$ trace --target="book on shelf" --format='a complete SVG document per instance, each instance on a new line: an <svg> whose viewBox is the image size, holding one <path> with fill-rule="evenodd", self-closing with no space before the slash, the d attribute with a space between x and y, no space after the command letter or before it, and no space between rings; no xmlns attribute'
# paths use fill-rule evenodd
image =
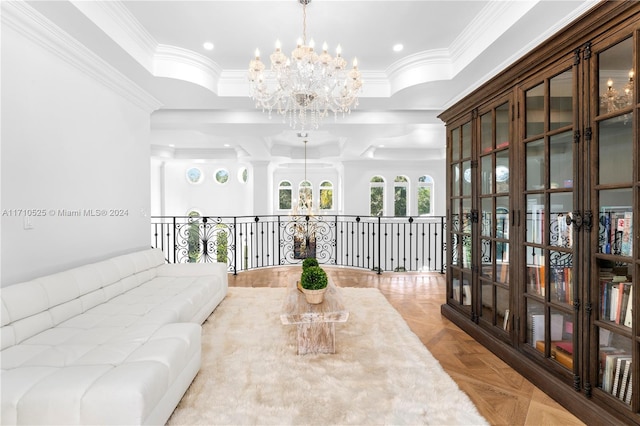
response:
<svg viewBox="0 0 640 426"><path fill-rule="evenodd" d="M630 207L610 207L606 206L601 208L600 215L600 232L599 241L601 253L627 256L631 256L632 252L633 230L633 213Z"/></svg>
<svg viewBox="0 0 640 426"><path fill-rule="evenodd" d="M563 340L564 341L559 341L555 342L555 345L558 350L565 353L569 355L573 355L573 342L569 341L565 341Z"/></svg>
<svg viewBox="0 0 640 426"><path fill-rule="evenodd" d="M624 213L622 226L621 237L620 250L620 254L624 256L632 256L633 230L633 216L632 212L628 211Z"/></svg>
<svg viewBox="0 0 640 426"><path fill-rule="evenodd" d="M608 280L601 281L600 282L600 319L609 319L610 315L610 299L609 301L611 290L612 282Z"/></svg>
<svg viewBox="0 0 640 426"><path fill-rule="evenodd" d="M564 303L571 303L572 285L572 268L565 266L550 266L550 288L553 288L555 295L555 300Z"/></svg>
<svg viewBox="0 0 640 426"><path fill-rule="evenodd" d="M614 385L619 384L616 383L617 373L619 373L619 369L622 362L618 360L626 359L627 360L632 359L630 354L624 353L619 353L615 354L607 354L605 357L605 363L602 380L602 389L606 392L615 395L615 390Z"/></svg>
<svg viewBox="0 0 640 426"><path fill-rule="evenodd" d="M536 347L536 342L541 341L544 343L545 337L545 323L544 314L534 314L530 316L531 322L530 330L531 330L530 342L533 347Z"/></svg>
<svg viewBox="0 0 640 426"><path fill-rule="evenodd" d="M621 387L622 379L627 362L631 362L632 358L628 356L624 357L620 357L616 359L616 366L613 375L613 383L611 392L613 396L619 397Z"/></svg>
<svg viewBox="0 0 640 426"><path fill-rule="evenodd" d="M610 213L602 213L600 220L601 226L603 227L603 231L601 234L600 249L602 253L609 254L611 253L610 236L609 238L611 226L611 218Z"/></svg>
<svg viewBox="0 0 640 426"><path fill-rule="evenodd" d="M545 341L545 314L532 314L530 317L531 325L530 323L531 337L531 345L535 347L538 341ZM551 334L550 336L552 341L562 341L564 324L564 317L560 314L550 314L550 330Z"/></svg>
<svg viewBox="0 0 640 426"><path fill-rule="evenodd" d="M629 383L632 360L628 360L625 365L621 380L620 386L620 390L617 396L620 400L625 401L626 393L629 387Z"/></svg>
<svg viewBox="0 0 640 426"><path fill-rule="evenodd" d="M528 289L530 293L533 293L543 297L545 296L545 268L543 263L539 265L527 265L527 273Z"/></svg>
<svg viewBox="0 0 640 426"><path fill-rule="evenodd" d="M602 388L605 389L607 373L607 360L611 357L629 355L626 351L617 348L612 346L600 346L599 351L599 382ZM614 362L612 358L608 363ZM601 327L600 332L604 331ZM611 367L608 368L611 370Z"/></svg>
<svg viewBox="0 0 640 426"><path fill-rule="evenodd" d="M630 302L630 298L631 284L630 282L619 282L619 293L617 310L616 319L616 324L625 324L626 316Z"/></svg>
<svg viewBox="0 0 640 426"><path fill-rule="evenodd" d="M611 281L611 285L606 287L609 292L609 298L608 296L609 304L608 310L609 314L606 318L607 320L615 322L616 318L617 309L619 292L619 284Z"/></svg>
<svg viewBox="0 0 640 426"><path fill-rule="evenodd" d="M570 369L574 368L573 367L573 347L572 342L568 341L550 341L550 357L555 360L562 365ZM537 350L543 353L545 352L545 342L541 340L537 341L536 342L535 346Z"/></svg>
<svg viewBox="0 0 640 426"><path fill-rule="evenodd" d="M624 318L623 325L627 327L631 328L633 323L633 301L632 303L633 297L633 285L629 286L629 290L628 299L626 307L626 312Z"/></svg>
<svg viewBox="0 0 640 426"><path fill-rule="evenodd" d="M631 403L632 391L633 386L632 385L633 381L632 380L632 370L630 370L629 375L627 388L625 397L624 401L627 405Z"/></svg>
<svg viewBox="0 0 640 426"><path fill-rule="evenodd" d="M505 309L504 317L503 322L503 329L507 331L508 331L510 320L510 309Z"/></svg>
<svg viewBox="0 0 640 426"><path fill-rule="evenodd" d="M600 300L601 300L600 311L600 318L604 320L615 322L617 324L622 324L626 325L627 315L630 311L632 305L631 288L631 283L627 281L627 276L615 276L610 280L600 280L601 289Z"/></svg>

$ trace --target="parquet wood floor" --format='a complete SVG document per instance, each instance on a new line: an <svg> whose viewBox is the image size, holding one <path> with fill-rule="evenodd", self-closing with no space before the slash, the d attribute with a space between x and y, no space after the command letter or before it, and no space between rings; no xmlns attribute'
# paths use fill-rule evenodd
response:
<svg viewBox="0 0 640 426"><path fill-rule="evenodd" d="M384 273L380 275L367 271L349 268L325 267L327 272L340 287L369 287L378 288L403 317L410 327L462 390L466 392L489 423L495 425L583 425L583 423L493 354L440 314L440 307L445 299L445 278L437 273ZM262 269L242 272L237 275L229 275L229 286L258 287L280 287L285 285L291 275L300 274L300 266L288 266Z"/></svg>

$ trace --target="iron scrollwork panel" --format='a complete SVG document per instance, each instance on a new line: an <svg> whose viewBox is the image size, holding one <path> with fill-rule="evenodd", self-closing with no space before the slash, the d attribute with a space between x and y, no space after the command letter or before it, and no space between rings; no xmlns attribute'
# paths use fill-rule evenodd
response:
<svg viewBox="0 0 640 426"><path fill-rule="evenodd" d="M190 217L183 223L176 224L176 238L175 242L176 250L176 263L201 263L220 262L229 265L232 259L235 248L233 224L223 223L222 218L200 217Z"/></svg>
<svg viewBox="0 0 640 426"><path fill-rule="evenodd" d="M304 259L308 257L314 257L322 264L336 264L335 256L336 238L335 223L326 221L324 217L314 216L290 216L287 221L280 222L280 249L283 255L280 262L282 264L292 264L299 263Z"/></svg>

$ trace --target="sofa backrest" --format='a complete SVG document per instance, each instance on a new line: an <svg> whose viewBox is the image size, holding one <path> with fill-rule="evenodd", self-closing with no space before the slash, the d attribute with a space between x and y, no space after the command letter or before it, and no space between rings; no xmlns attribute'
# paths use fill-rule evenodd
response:
<svg viewBox="0 0 640 426"><path fill-rule="evenodd" d="M166 262L161 249L149 249L82 266L0 289L1 309L1 327L0 335L1 349L5 349L88 310L148 281L156 276L156 268Z"/></svg>

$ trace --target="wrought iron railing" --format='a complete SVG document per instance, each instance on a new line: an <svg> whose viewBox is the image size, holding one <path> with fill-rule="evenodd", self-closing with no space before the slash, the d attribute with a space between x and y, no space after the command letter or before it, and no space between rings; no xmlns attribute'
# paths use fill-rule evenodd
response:
<svg viewBox="0 0 640 426"><path fill-rule="evenodd" d="M169 263L205 262L219 261L228 264L229 272L235 272L263 267L300 264L305 257L316 257L321 264L364 268L379 272L386 271L437 271L444 274L445 266L445 217L388 217L329 215L301 216L272 215L264 216L151 217L151 246L162 249Z"/></svg>

